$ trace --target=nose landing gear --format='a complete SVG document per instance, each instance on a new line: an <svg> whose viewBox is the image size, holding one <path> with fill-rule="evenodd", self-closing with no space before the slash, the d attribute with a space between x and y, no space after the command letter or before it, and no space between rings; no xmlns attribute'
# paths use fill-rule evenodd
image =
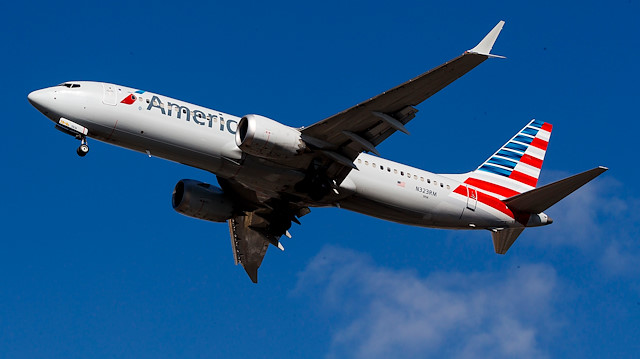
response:
<svg viewBox="0 0 640 359"><path fill-rule="evenodd" d="M81 139L81 144L78 148L76 152L81 157L83 157L89 152L89 148L87 144L86 137L82 136Z"/></svg>
<svg viewBox="0 0 640 359"><path fill-rule="evenodd" d="M88 133L88 129L76 123L65 118L61 117L58 123L55 128L65 133L75 137L77 139L81 140L81 143L76 152L80 157L84 157L89 152L89 148L86 140Z"/></svg>

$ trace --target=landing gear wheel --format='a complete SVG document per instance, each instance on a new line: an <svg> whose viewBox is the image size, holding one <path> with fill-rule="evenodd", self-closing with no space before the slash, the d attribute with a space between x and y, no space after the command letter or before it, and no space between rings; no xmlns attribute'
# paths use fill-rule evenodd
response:
<svg viewBox="0 0 640 359"><path fill-rule="evenodd" d="M81 157L83 157L89 152L89 148L87 144L84 143L80 145L77 150L77 154Z"/></svg>

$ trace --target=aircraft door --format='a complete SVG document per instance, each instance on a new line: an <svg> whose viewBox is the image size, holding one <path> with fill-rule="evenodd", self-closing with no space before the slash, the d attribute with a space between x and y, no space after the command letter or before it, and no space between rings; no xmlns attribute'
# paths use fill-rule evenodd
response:
<svg viewBox="0 0 640 359"><path fill-rule="evenodd" d="M117 94L116 86L111 84L107 84L103 83L103 90L104 90L102 103L107 104L107 105L116 106L117 104L117 97L116 92Z"/></svg>
<svg viewBox="0 0 640 359"><path fill-rule="evenodd" d="M470 187L466 186L467 190L467 208L471 210L475 211L477 204L477 191L474 189Z"/></svg>

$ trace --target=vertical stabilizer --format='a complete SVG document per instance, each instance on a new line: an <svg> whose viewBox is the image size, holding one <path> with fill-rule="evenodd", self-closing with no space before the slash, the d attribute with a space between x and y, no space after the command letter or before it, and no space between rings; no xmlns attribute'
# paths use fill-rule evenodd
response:
<svg viewBox="0 0 640 359"><path fill-rule="evenodd" d="M524 231L525 227L521 227L517 228L507 228L499 230L492 232L492 236L494 247L495 252L498 254L505 254L520 234Z"/></svg>
<svg viewBox="0 0 640 359"><path fill-rule="evenodd" d="M492 194L501 199L508 198L533 189L536 187L552 130L552 125L548 123L534 119L528 124L473 172L465 182L484 191Z"/></svg>

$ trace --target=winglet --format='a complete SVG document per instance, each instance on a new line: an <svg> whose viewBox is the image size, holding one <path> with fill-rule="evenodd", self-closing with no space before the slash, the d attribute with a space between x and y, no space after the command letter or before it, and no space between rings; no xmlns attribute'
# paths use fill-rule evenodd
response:
<svg viewBox="0 0 640 359"><path fill-rule="evenodd" d="M481 40L481 42L473 48L467 51L467 53L471 53L488 56L488 57L505 58L504 56L494 55L490 53L491 50L499 34L502 29L505 22L501 21Z"/></svg>

